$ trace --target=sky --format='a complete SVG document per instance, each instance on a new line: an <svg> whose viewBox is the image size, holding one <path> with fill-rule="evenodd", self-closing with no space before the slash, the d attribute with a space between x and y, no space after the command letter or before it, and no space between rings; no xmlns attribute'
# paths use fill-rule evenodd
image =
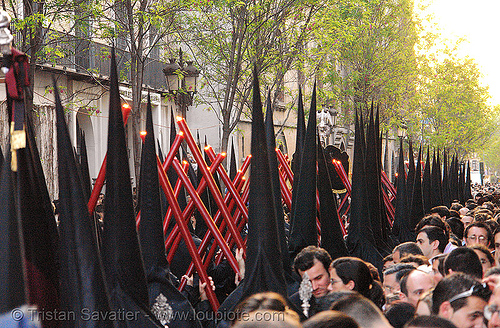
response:
<svg viewBox="0 0 500 328"><path fill-rule="evenodd" d="M483 83L488 86L491 97L490 103L495 105L500 103L500 0L415 0L416 7L421 3L430 4L426 11L434 15L434 21L438 24L441 29L441 34L448 39L456 39L459 37L464 37L468 40L462 44L460 54L462 56L468 55L476 60L483 75Z"/></svg>

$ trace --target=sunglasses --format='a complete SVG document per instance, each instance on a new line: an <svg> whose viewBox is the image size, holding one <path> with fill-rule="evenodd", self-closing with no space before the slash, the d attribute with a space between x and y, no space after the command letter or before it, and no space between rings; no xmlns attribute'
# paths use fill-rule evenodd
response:
<svg viewBox="0 0 500 328"><path fill-rule="evenodd" d="M472 296L477 296L483 298L488 298L491 294L491 292L488 287L486 283L481 283L483 284L478 284L473 286L468 290L464 292L458 294L448 300L449 304L457 300L465 298Z"/></svg>

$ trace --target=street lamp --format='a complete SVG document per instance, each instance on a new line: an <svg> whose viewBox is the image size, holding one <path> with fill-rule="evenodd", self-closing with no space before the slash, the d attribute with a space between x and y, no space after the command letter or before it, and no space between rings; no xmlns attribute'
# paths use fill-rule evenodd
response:
<svg viewBox="0 0 500 328"><path fill-rule="evenodd" d="M186 118L187 107L192 105L194 95L197 91L197 79L200 73L200 71L194 66L192 61L183 62L183 57L182 48L179 51L179 60L177 63L175 58L171 58L169 63L165 66L163 70L166 80L168 92L173 95L175 104L180 107L180 113L183 118Z"/></svg>
<svg viewBox="0 0 500 328"><path fill-rule="evenodd" d="M399 126L397 131L399 139L404 139L406 136L407 130L407 126L405 122L402 122L400 126Z"/></svg>

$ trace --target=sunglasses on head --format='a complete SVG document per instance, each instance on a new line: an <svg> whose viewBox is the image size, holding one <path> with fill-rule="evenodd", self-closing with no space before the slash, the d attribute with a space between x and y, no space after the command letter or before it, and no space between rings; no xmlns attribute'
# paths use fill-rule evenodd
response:
<svg viewBox="0 0 500 328"><path fill-rule="evenodd" d="M488 287L486 283L482 283L482 284L473 285L469 290L463 292L456 295L448 300L449 304L457 300L465 298L472 296L477 296L483 298L488 298L491 294L491 292Z"/></svg>

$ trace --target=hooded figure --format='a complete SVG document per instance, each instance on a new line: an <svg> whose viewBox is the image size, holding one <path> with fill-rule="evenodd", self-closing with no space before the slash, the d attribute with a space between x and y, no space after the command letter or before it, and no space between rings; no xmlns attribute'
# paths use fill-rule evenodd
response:
<svg viewBox="0 0 500 328"><path fill-rule="evenodd" d="M154 140L154 133L150 97L148 96L146 119L146 134L141 158L140 179L141 183L139 192L141 216L139 231L141 250L145 268L149 295L149 302L152 306L152 311L161 323L170 327L202 327L195 317L194 310L188 301L172 284L170 277L170 268L165 253L163 230L163 221L161 215L158 171ZM174 317L172 313L180 313L180 315Z"/></svg>
<svg viewBox="0 0 500 328"><path fill-rule="evenodd" d="M283 267L284 273L289 294L298 288L298 278L292 269L292 265L288 250L286 239L284 223L284 212L282 204L281 190L279 178L278 163L277 157L275 149L276 149L273 114L271 103L270 91L268 97L265 123L267 146L267 150L269 158L270 169L270 173L272 181L274 196L274 202L276 210L277 228L279 238Z"/></svg>
<svg viewBox="0 0 500 328"><path fill-rule="evenodd" d="M349 253L345 244L341 230L336 201L335 197L332 191L333 187L331 176L330 176L324 151L318 138L317 146L318 170L318 189L320 204L321 243L321 247L325 249L330 255L334 259L341 257L349 256Z"/></svg>
<svg viewBox="0 0 500 328"><path fill-rule="evenodd" d="M299 174L294 174L294 188L296 188L296 198L294 203L292 203L292 214L289 245L290 256L293 260L297 254L305 247L312 245L317 245L318 240L317 238L318 234L316 224L317 211L316 204L316 112L316 85L314 85L308 123L302 153Z"/></svg>
<svg viewBox="0 0 500 328"><path fill-rule="evenodd" d="M418 222L423 218L424 214L423 202L422 193L422 182L421 178L422 174L422 150L420 146L414 180L413 187L410 209L410 227L413 232Z"/></svg>
<svg viewBox="0 0 500 328"><path fill-rule="evenodd" d="M104 208L104 221L102 253L104 270L109 291L112 309L116 311L123 309L137 313L134 321L121 320L117 322L120 327L157 327L153 315L149 310L149 302L148 289L138 239L133 204L125 136L125 132L120 104L121 102L118 87L118 79L115 55L113 47L111 62L109 122L108 131L108 152L106 172L106 198Z"/></svg>
<svg viewBox="0 0 500 328"><path fill-rule="evenodd" d="M413 241L412 237L414 237L411 231L408 219L409 219L408 211L407 196L407 186L405 168L404 160L403 141L404 140L400 139L400 152L396 185L397 195L396 193L395 208L395 218L393 226L393 232L398 239L401 244L408 241Z"/></svg>
<svg viewBox="0 0 500 328"><path fill-rule="evenodd" d="M83 315L75 315L75 322L62 321L62 327L87 326L89 321L84 314L99 313L110 313L109 299L103 273L102 265L95 234L93 221L88 212L87 203L88 196L80 177L77 167L68 131L64 117L64 112L57 87L54 86L55 92L57 127L57 139L59 186L59 239L60 243L59 254L61 264L60 269L60 288L61 310L70 313L77 313ZM93 327L116 327L108 317L101 320L92 320Z"/></svg>
<svg viewBox="0 0 500 328"><path fill-rule="evenodd" d="M229 311L233 311L236 305L253 294L266 291L273 291L280 294L286 298L287 294L286 282L284 273L276 212L274 201L273 181L271 177L267 143L263 117L258 78L254 69L252 119L252 135L251 144L252 164L250 168L250 183L247 244L245 266L245 277L238 287L221 305L217 317L224 318ZM228 327L230 323L221 320L218 327Z"/></svg>
<svg viewBox="0 0 500 328"><path fill-rule="evenodd" d="M21 217L24 244L29 296L29 303L50 311L59 311L59 262L57 254L59 242L55 217L45 181L33 129L29 117L26 117L26 148L16 150L18 167L17 176L17 191L19 195L19 210ZM44 316L42 320L44 327L58 327L59 323L55 318Z"/></svg>
<svg viewBox="0 0 500 328"><path fill-rule="evenodd" d="M431 188L431 168L430 159L429 146L428 148L426 161L423 175L422 184L422 191L423 199L424 213L428 213L433 206L432 207Z"/></svg>
<svg viewBox="0 0 500 328"><path fill-rule="evenodd" d="M355 127L355 135L352 180L351 201L351 213L349 231L346 241L348 249L351 255L360 258L373 264L381 270L383 257L377 249L373 230L370 221L368 204L367 200L366 175L364 160L364 155L365 151L364 146L364 132L362 126L362 119L358 120L358 115L356 110Z"/></svg>

